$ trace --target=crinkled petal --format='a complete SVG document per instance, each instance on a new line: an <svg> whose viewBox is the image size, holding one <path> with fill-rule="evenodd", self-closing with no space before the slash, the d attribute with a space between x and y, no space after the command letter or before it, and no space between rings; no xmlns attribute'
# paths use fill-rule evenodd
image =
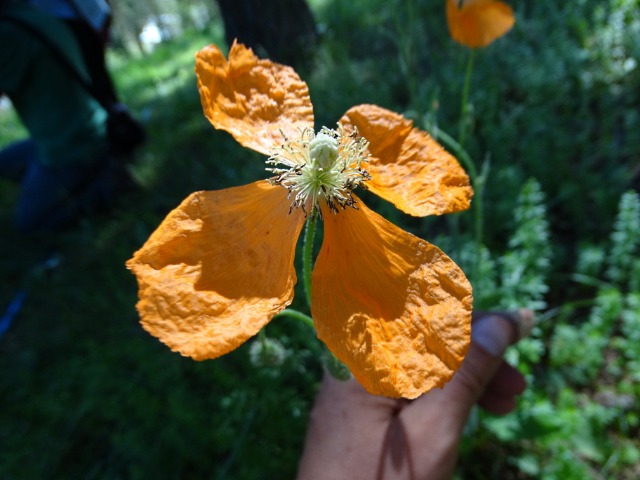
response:
<svg viewBox="0 0 640 480"><path fill-rule="evenodd" d="M296 211L290 215L286 189L261 181L249 185L216 191L194 193L170 213L141 249L126 263L139 280L139 300L137 307L144 328L174 350L198 360L217 357L233 350L259 331L277 313L291 303L296 276L293 264L296 244L305 218Z"/></svg>
<svg viewBox="0 0 640 480"><path fill-rule="evenodd" d="M287 137L299 136L299 129L313 127L313 111L307 85L292 68L256 57L251 50L235 42L230 49L228 61L216 46L212 45L204 48L196 54L196 72L201 101L206 116L215 128L227 131L242 145L267 155L271 154L275 146L283 143L283 132Z"/></svg>
<svg viewBox="0 0 640 480"><path fill-rule="evenodd" d="M512 8L503 2L491 0L447 0L447 19L451 37L458 42L470 48L486 47L495 40L508 32L515 23L515 19Z"/></svg>
<svg viewBox="0 0 640 480"><path fill-rule="evenodd" d="M319 337L338 358L345 363L355 377L370 393L393 397L414 398L435 387L442 387L458 369L469 346L472 302L471 286L460 268L438 248L402 230L359 203L360 210L347 209L334 215L324 208L324 240L312 274L312 313Z"/></svg>
<svg viewBox="0 0 640 480"><path fill-rule="evenodd" d="M360 135L370 142L369 149L371 155L369 163L363 166L371 175L373 179L366 183L369 190L392 203L398 208L406 213L416 216L437 215L468 209L473 193L467 175L456 159L442 148L428 133L412 127L412 122L401 115L374 105L360 105L349 109L340 121L346 131L351 131L355 127Z"/></svg>

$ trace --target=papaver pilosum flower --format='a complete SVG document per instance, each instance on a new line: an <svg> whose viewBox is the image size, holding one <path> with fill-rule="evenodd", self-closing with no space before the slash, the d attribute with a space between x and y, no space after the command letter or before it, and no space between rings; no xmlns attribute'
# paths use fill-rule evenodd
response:
<svg viewBox="0 0 640 480"><path fill-rule="evenodd" d="M266 154L270 179L226 189L193 193L171 212L127 265L136 274L139 285L138 309L143 327L175 351L198 360L216 358L237 348L292 302L296 280L294 261L297 241L307 217L314 214L324 220L324 239L311 276L311 312L318 336L369 392L394 397L414 398L432 388L444 385L458 368L468 348L472 300L471 287L461 269L438 248L406 232L367 208L353 191L362 185L412 216L438 215L468 208L472 193L467 176L456 160L433 139L399 114L371 105L354 106L340 119L337 128L314 130L314 117L308 89L292 68L257 58L250 49L236 43L231 47L228 60L216 46L208 46L196 54L196 73L204 113L216 129L227 130L241 145Z"/></svg>
<svg viewBox="0 0 640 480"><path fill-rule="evenodd" d="M505 34L513 27L515 20L512 8L508 5L502 2L494 0L447 0L446 11L448 24L451 37L456 41L470 48L486 47L495 40Z"/></svg>

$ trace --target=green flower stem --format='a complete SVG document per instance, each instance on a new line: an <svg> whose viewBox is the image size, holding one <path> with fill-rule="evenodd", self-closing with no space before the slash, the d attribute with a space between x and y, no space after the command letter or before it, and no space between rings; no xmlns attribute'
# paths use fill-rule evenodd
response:
<svg viewBox="0 0 640 480"><path fill-rule="evenodd" d="M407 90L409 94L410 100L409 104L416 108L419 114L421 114L421 103L418 94L418 80L415 74L415 58L414 58L416 31L416 16L414 12L414 0L406 0L403 8L393 8L393 17L396 31L392 38L396 43L398 48L400 61L400 67L403 75L407 83ZM406 14L402 15L403 10Z"/></svg>
<svg viewBox="0 0 640 480"><path fill-rule="evenodd" d="M302 264L302 274L306 297L308 304L310 310L311 307L311 274L313 266L313 251L315 234L317 223L317 215L310 215L307 219L303 241ZM335 378L341 380L346 380L352 377L347 367L339 360L334 355L324 344L322 344L323 350L322 361L330 375ZM312 317L299 311L287 308L273 317L283 317L287 316L304 323L315 332L315 325Z"/></svg>
<svg viewBox="0 0 640 480"><path fill-rule="evenodd" d="M475 49L470 49L467 64L461 102L461 116L459 126L459 131L458 142L461 147L464 145L467 127L468 104L470 85L470 81L474 63L475 53Z"/></svg>
<svg viewBox="0 0 640 480"><path fill-rule="evenodd" d="M283 317L287 316L299 321L301 321L313 329L315 329L314 323L312 318L308 315L299 311L292 309L286 308L288 309L283 310L274 316L274 318Z"/></svg>
<svg viewBox="0 0 640 480"><path fill-rule="evenodd" d="M302 266L303 286L304 284L305 293L308 306L311 308L311 276L313 265L313 251L316 227L317 223L317 215L309 215L306 224L304 237L303 241Z"/></svg>
<svg viewBox="0 0 640 480"><path fill-rule="evenodd" d="M571 313L580 308L591 307L596 304L596 298L590 298L588 299L583 299L565 303L557 307L551 309L547 311L536 315L536 324L539 325L551 319L563 314Z"/></svg>
<svg viewBox="0 0 640 480"><path fill-rule="evenodd" d="M264 346L266 342L266 335L265 330L263 327L258 333L258 338L261 344Z"/></svg>
<svg viewBox="0 0 640 480"><path fill-rule="evenodd" d="M351 378L351 374L348 368L328 349L324 343L321 343L322 353L321 352L322 363L332 377L341 380L347 380ZM315 326L312 318L304 313L291 309L287 308L274 316L274 318L283 317L289 317L295 320L301 321L313 330L315 331Z"/></svg>
<svg viewBox="0 0 640 480"><path fill-rule="evenodd" d="M442 141L455 155L461 162L468 172L471 184L474 190L474 197L472 203L472 207L475 215L474 228L474 232L476 243L479 249L482 244L483 238L483 207L482 203L484 184L484 178L479 176L475 165L462 145L445 132L439 129L435 135L437 139ZM480 257L478 253L478 262L480 261Z"/></svg>

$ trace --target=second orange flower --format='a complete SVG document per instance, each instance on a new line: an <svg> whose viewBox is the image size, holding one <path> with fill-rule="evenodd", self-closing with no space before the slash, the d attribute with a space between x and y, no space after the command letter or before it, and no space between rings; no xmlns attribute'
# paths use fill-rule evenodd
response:
<svg viewBox="0 0 640 480"><path fill-rule="evenodd" d="M450 34L454 40L470 48L478 48L485 47L508 32L513 27L515 20L512 8L503 2L495 0L446 0L446 13Z"/></svg>

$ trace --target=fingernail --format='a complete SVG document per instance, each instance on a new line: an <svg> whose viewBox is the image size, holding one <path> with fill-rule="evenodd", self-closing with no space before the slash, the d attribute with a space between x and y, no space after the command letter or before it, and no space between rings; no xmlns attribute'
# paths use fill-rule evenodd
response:
<svg viewBox="0 0 640 480"><path fill-rule="evenodd" d="M536 323L535 315L533 311L528 309L521 309L517 311L518 323L517 332L517 341L530 335Z"/></svg>
<svg viewBox="0 0 640 480"><path fill-rule="evenodd" d="M513 340L514 334L513 328L509 322L500 316L488 315L480 318L472 323L471 340L490 354L496 357L501 357Z"/></svg>

